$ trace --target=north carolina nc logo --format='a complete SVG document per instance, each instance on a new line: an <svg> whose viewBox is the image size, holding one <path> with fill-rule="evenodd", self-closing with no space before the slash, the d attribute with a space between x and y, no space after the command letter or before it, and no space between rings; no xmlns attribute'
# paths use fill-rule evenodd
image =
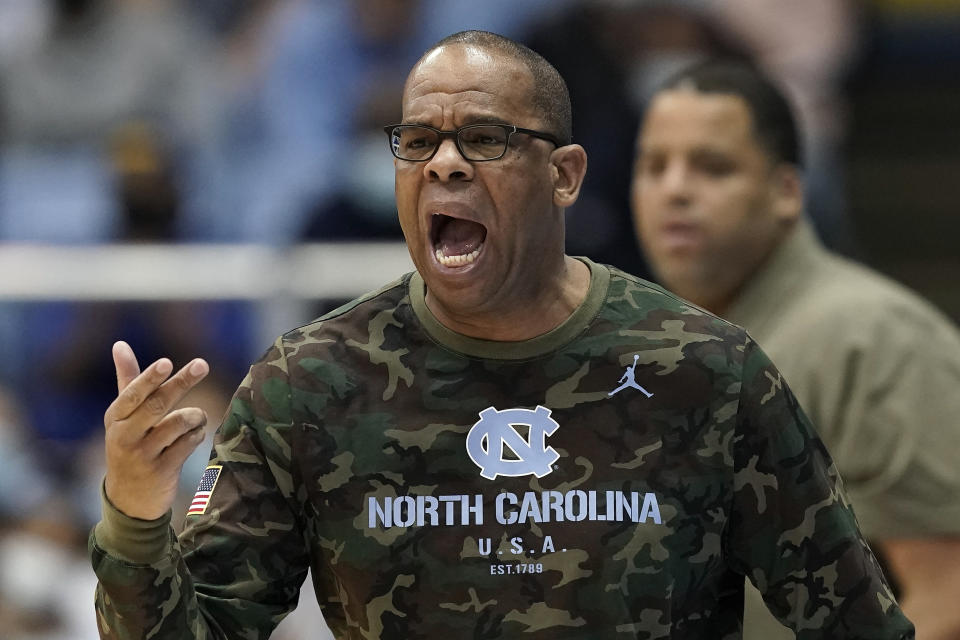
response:
<svg viewBox="0 0 960 640"><path fill-rule="evenodd" d="M551 409L538 405L535 410L516 408L499 411L491 406L479 413L481 419L473 425L466 438L466 446L469 457L481 470L482 477L492 480L499 475L515 477L533 474L540 478L550 473L553 464L560 456L553 448L546 445L546 437L552 435L560 425L550 417ZM529 425L528 437L524 438L514 427L516 425ZM504 459L504 446L508 446L519 459Z"/></svg>

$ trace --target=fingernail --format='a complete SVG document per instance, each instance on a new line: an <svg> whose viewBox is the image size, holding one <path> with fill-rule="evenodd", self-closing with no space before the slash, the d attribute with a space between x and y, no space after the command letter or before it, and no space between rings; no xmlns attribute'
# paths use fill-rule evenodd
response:
<svg viewBox="0 0 960 640"><path fill-rule="evenodd" d="M191 365L188 372L192 374L190 375L198 376L202 375L205 371L206 368L203 361L197 358Z"/></svg>
<svg viewBox="0 0 960 640"><path fill-rule="evenodd" d="M161 375L165 375L169 374L172 370L172 363L167 359L161 359L156 366L156 371Z"/></svg>

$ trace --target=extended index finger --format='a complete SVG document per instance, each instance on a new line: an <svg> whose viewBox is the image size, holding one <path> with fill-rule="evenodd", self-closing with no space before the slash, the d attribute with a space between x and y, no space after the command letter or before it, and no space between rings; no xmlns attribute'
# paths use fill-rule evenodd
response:
<svg viewBox="0 0 960 640"><path fill-rule="evenodd" d="M126 384L108 408L105 414L105 420L109 421L126 419L138 409L167 379L172 371L172 362L167 358L161 358L150 365ZM118 385L122 382L118 374Z"/></svg>
<svg viewBox="0 0 960 640"><path fill-rule="evenodd" d="M138 424L151 426L161 419L198 383L209 373L209 365L202 358L196 358L171 377L172 364L169 359L162 358L147 368L125 388L107 411L112 420L130 420Z"/></svg>
<svg viewBox="0 0 960 640"><path fill-rule="evenodd" d="M118 341L113 346L112 353L116 371L118 389L118 393L122 392L140 373L139 365L135 355L131 347L125 341Z"/></svg>

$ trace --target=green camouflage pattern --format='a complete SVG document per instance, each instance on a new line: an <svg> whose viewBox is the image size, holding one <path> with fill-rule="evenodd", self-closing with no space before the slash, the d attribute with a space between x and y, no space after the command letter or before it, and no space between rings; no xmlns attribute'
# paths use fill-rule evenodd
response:
<svg viewBox="0 0 960 640"><path fill-rule="evenodd" d="M741 638L744 574L758 586L774 614L802 638L913 638L913 627L903 615L858 527L831 459L774 366L743 330L630 275L611 269L602 307L575 339L534 357L494 359L455 352L429 335L411 305L410 276L283 336L249 371L218 434L210 463L224 466L207 513L189 517L179 541L171 534L167 559L137 566L105 552L91 535L91 552L98 577L97 608L102 637L120 640L263 639L296 604L299 587L311 566L320 607L335 637L354 640L455 638L552 640L598 638ZM559 455L543 475L482 477L465 444L482 411L546 407L558 427L544 442ZM611 396L636 360L635 379L652 397L630 386ZM490 431L473 453L494 452L498 432ZM526 464L525 451L509 446L501 459ZM513 425L529 443L535 442L533 421Z"/></svg>

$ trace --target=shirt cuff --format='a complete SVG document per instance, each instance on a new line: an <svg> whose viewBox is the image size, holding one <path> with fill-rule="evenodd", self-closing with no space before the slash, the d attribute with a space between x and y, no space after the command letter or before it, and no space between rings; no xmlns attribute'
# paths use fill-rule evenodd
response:
<svg viewBox="0 0 960 640"><path fill-rule="evenodd" d="M112 505L105 492L105 486L101 484L102 520L95 526L94 537L97 544L107 554L135 564L153 564L169 556L172 544L171 527L172 510L155 520L144 520L127 516Z"/></svg>

